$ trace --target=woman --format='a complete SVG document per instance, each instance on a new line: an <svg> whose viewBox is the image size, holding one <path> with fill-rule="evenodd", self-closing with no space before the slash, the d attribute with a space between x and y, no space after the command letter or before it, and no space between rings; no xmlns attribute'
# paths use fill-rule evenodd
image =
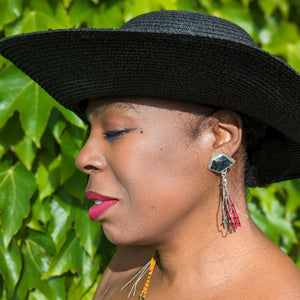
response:
<svg viewBox="0 0 300 300"><path fill-rule="evenodd" d="M153 299L300 299L300 272L290 259L257 228L248 213L245 196L245 186L258 186L277 181L299 177L300 123L300 75L279 59L259 49L248 35L239 27L227 21L207 15L189 12L161 11L142 15L128 22L120 30L86 29L59 30L35 33L4 39L0 44L1 54L11 60L63 105L75 112L90 124L91 130L89 138L76 161L78 168L89 175L87 199L96 203L89 211L90 219L102 222L103 229L109 240L120 246L102 277L94 299L125 299L130 296Z"/></svg>

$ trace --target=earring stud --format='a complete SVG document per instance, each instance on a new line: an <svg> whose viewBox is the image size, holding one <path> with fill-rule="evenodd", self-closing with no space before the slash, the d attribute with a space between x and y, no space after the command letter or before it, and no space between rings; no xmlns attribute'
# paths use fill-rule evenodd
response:
<svg viewBox="0 0 300 300"><path fill-rule="evenodd" d="M221 173L228 169L230 167L235 163L235 159L234 159L225 153L223 152L213 155L212 156L209 162L208 167L209 170L219 173Z"/></svg>

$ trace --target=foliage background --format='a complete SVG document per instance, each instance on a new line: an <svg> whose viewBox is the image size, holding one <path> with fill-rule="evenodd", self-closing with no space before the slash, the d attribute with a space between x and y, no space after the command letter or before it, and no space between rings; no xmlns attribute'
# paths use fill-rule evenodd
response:
<svg viewBox="0 0 300 300"><path fill-rule="evenodd" d="M8 61L0 56L0 251L0 299L91 299L101 275L115 248L104 238L99 224L91 222L87 215L87 204L84 200L86 177L75 169L74 160L86 137L86 127L79 119L58 104L33 82ZM210 13L230 20L240 25L266 50L283 58L300 72L300 2L296 0L125 0L0 0L0 37L40 30L74 27L118 27L131 18L139 14L155 10L166 9L189 10ZM272 185L265 189L253 189L248 192L249 205L253 218L263 231L287 253L300 266L300 180L295 180Z"/></svg>

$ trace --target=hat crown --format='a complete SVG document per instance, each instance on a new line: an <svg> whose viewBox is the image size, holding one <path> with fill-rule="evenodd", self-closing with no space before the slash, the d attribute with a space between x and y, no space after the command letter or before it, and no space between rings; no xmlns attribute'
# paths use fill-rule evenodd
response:
<svg viewBox="0 0 300 300"><path fill-rule="evenodd" d="M233 42L244 44L248 46L257 48L257 46L249 34L239 26L226 20L213 16L201 13L186 11L166 11L156 11L137 16L126 23L122 26L121 30L136 32L159 33L173 34L204 37L226 40Z"/></svg>

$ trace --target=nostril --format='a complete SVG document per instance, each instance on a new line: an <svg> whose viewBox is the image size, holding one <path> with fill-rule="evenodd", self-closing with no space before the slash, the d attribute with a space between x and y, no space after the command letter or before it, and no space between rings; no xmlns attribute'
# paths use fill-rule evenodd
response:
<svg viewBox="0 0 300 300"><path fill-rule="evenodd" d="M98 169L94 166L92 165L88 165L83 168L88 171L90 170L94 170Z"/></svg>

